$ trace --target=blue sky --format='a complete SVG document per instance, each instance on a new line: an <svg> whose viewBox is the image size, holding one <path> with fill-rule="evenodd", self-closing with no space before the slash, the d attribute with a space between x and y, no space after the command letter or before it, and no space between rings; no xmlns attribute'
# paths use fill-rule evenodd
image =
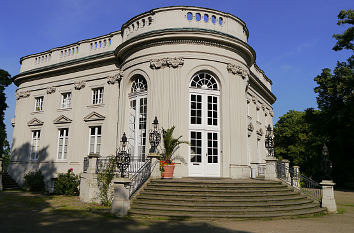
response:
<svg viewBox="0 0 354 233"><path fill-rule="evenodd" d="M310 107L316 107L316 96L313 89L316 85L312 78L321 73L322 68L334 68L338 60L343 61L352 54L348 51L336 52L331 50L335 42L331 35L343 32L345 27L336 25L339 10L353 8L354 4L352 0L299 0L295 1L257 0L250 1L228 0L173 0L116 0L112 1L96 0L45 0L27 1L12 0L2 1L0 19L0 68L6 70L12 75L18 74L20 67L19 61L21 57L85 39L94 37L118 30L124 22L137 15L154 8L175 5L189 5L205 7L223 11L233 14L245 21L250 32L249 43L255 50L257 54L257 63L273 82L273 92L278 98L277 102L273 105L275 114L274 121L291 109L298 110L303 110ZM5 114L5 120L8 136L11 142L12 134L11 119L14 115L16 101L15 94L16 86L11 85L6 90L8 108Z"/></svg>

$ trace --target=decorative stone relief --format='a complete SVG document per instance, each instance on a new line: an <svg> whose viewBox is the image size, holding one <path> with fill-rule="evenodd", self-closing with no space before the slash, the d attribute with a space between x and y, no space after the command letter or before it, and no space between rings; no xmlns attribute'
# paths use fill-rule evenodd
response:
<svg viewBox="0 0 354 233"><path fill-rule="evenodd" d="M153 69L158 69L168 67L177 68L183 66L184 62L184 59L181 57L177 58L178 57L174 58L170 58L154 59L150 60L150 68Z"/></svg>
<svg viewBox="0 0 354 233"><path fill-rule="evenodd" d="M108 84L112 84L112 85L116 83L116 82L120 82L123 76L123 72L122 70L118 70L118 72L114 74L107 77L107 82Z"/></svg>
<svg viewBox="0 0 354 233"><path fill-rule="evenodd" d="M86 85L85 81L76 81L75 80L74 85L75 90L79 90L85 87Z"/></svg>
<svg viewBox="0 0 354 233"><path fill-rule="evenodd" d="M229 63L227 66L227 68L228 72L233 74L236 75L240 75L243 79L247 79L248 81L249 75L249 70L242 68L244 67L238 66L234 64Z"/></svg>
<svg viewBox="0 0 354 233"><path fill-rule="evenodd" d="M18 100L22 98L26 98L30 96L30 91L20 91L16 93L16 99Z"/></svg>
<svg viewBox="0 0 354 233"><path fill-rule="evenodd" d="M55 93L56 89L55 87L49 87L46 89L46 93L49 94Z"/></svg>
<svg viewBox="0 0 354 233"><path fill-rule="evenodd" d="M248 124L248 130L252 132L253 132L254 128L253 124L252 123L252 122Z"/></svg>
<svg viewBox="0 0 354 233"><path fill-rule="evenodd" d="M257 102L257 97L253 95L252 98L253 103L256 104Z"/></svg>
<svg viewBox="0 0 354 233"><path fill-rule="evenodd" d="M262 136L263 134L264 133L262 128L260 128L260 129L256 131L257 135Z"/></svg>
<svg viewBox="0 0 354 233"><path fill-rule="evenodd" d="M262 110L265 111L265 104L263 102L261 105Z"/></svg>
<svg viewBox="0 0 354 233"><path fill-rule="evenodd" d="M251 136L254 129L254 127L251 121L248 125L248 137L250 137Z"/></svg>

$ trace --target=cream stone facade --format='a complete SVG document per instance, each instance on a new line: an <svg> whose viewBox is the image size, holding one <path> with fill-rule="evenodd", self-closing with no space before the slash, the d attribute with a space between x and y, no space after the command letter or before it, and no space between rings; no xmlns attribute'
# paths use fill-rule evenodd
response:
<svg viewBox="0 0 354 233"><path fill-rule="evenodd" d="M13 120L13 151L8 173L22 185L24 174L40 168L48 183L60 173L72 167L75 173L82 173L84 157L91 153L106 156L114 154L120 145L120 138L126 131L133 158L143 161L150 147L147 137L153 120L156 115L162 128L176 126L175 136L182 135L184 139L190 141L191 145L184 145L177 151L174 177L203 176L241 178L250 178L252 168L259 168L265 164L266 154L264 139L267 125L272 125L273 110L272 105L276 99L271 90L272 82L255 63L256 53L247 43L249 33L245 23L234 15L206 8L177 6L155 9L137 16L125 23L120 30L95 38L85 40L21 58L21 71L14 79L18 89L16 95L17 100L15 116Z"/></svg>

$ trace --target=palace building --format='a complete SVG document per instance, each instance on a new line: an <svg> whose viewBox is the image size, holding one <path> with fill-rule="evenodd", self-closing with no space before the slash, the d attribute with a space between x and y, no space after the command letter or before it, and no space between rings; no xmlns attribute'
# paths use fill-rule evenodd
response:
<svg viewBox="0 0 354 233"><path fill-rule="evenodd" d="M271 90L272 82L256 64L256 53L248 43L249 32L244 22L234 15L210 9L195 7L176 6L154 9L134 17L127 22L117 31L94 38L82 40L75 43L20 58L21 68L20 73L13 78L18 88L16 94L17 99L15 116L12 120L13 128L13 150L8 173L21 185L26 173L40 169L44 175L48 185L60 173L66 172L71 167L77 175L83 171L84 158L91 153L103 157L115 154L124 131L127 136L132 159L144 163L150 147L148 134L156 115L162 128L166 129L175 126L174 136L181 136L191 144L181 145L175 156L175 177L215 177L246 178L250 177L252 168L259 169L265 166L266 153L265 144L265 135L268 124L272 125L273 110L272 105L276 99Z"/></svg>

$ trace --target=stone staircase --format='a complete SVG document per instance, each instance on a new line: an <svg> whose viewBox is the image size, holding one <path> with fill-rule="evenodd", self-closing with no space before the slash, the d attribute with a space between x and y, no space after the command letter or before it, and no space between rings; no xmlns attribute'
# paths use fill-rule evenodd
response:
<svg viewBox="0 0 354 233"><path fill-rule="evenodd" d="M143 190L133 200L129 215L135 217L147 217L188 218L207 219L222 218L245 219L270 218L298 216L303 215L311 215L325 213L326 209L320 208L319 204L308 199L279 181L251 180L215 179L193 178L181 178L183 179L161 180L151 180Z"/></svg>
<svg viewBox="0 0 354 233"><path fill-rule="evenodd" d="M2 178L3 190L9 190L20 189L19 185L15 182L7 172L3 172L2 174Z"/></svg>

